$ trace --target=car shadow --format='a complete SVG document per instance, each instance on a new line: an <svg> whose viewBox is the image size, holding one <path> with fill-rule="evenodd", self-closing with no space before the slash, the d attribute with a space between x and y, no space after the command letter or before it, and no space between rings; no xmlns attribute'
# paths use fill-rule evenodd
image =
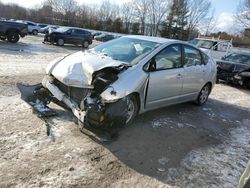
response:
<svg viewBox="0 0 250 188"><path fill-rule="evenodd" d="M221 81L220 82L219 84L232 87L240 91L249 95L250 95L250 89L247 88L238 84L229 83Z"/></svg>
<svg viewBox="0 0 250 188"><path fill-rule="evenodd" d="M249 118L249 109L240 107L235 105L231 105L214 99L210 99L203 107L198 107L190 103L181 104L148 112L137 117L133 124L124 128L119 131L119 136L114 140L110 142L101 142L101 144L111 152L121 162L141 174L155 178L165 183L168 175L167 171L171 168L178 168L181 162L190 151L197 149L217 145L225 141L229 136L230 129L239 126L242 120Z"/></svg>
<svg viewBox="0 0 250 188"><path fill-rule="evenodd" d="M45 46L38 44L30 44L22 42L14 43L10 43L6 41L0 41L0 53L14 55L19 55L23 56L32 55L36 55L39 53L53 52L58 53L59 51L55 48L49 48Z"/></svg>

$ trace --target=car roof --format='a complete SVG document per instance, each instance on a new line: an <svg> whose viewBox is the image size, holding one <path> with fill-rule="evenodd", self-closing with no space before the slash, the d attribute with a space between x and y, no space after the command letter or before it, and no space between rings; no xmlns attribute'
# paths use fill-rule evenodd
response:
<svg viewBox="0 0 250 188"><path fill-rule="evenodd" d="M162 44L172 42L182 42L178 40L164 38L158 37L147 36L139 35L127 35L129 36L124 36L124 37L137 39L149 41L158 43Z"/></svg>
<svg viewBox="0 0 250 188"><path fill-rule="evenodd" d="M211 39L205 38L204 38L194 38L194 39L206 41L212 41L215 42L220 40Z"/></svg>
<svg viewBox="0 0 250 188"><path fill-rule="evenodd" d="M64 26L59 28L72 29L74 29L88 31L82 28L74 27L70 27Z"/></svg>

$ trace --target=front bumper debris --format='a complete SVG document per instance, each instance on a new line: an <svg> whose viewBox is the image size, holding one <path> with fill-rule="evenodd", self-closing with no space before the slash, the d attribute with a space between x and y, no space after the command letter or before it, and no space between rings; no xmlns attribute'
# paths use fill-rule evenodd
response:
<svg viewBox="0 0 250 188"><path fill-rule="evenodd" d="M35 112L41 117L49 117L57 115L55 111L47 106L47 103L50 99L50 97L48 93L46 93L46 90L43 90L42 84L30 85L25 85L18 83L17 86L21 93L21 98L31 106L32 106Z"/></svg>
<svg viewBox="0 0 250 188"><path fill-rule="evenodd" d="M102 100L96 96L94 97L86 96L80 104L76 102L65 93L60 90L53 82L54 81L53 77L46 76L43 80L42 84L38 84L33 86L26 86L19 83L18 87L22 94L22 99L32 106L34 110L38 113L40 117L46 117L55 116L56 112L52 109L51 109L46 105L50 102L53 102L71 110L75 117L80 121L83 126L87 125L101 128L116 127L120 127L126 124L127 114L128 114L127 107L127 102L125 98L115 101L117 102L103 104Z"/></svg>
<svg viewBox="0 0 250 188"><path fill-rule="evenodd" d="M81 111L77 103L76 103L72 100L58 88L58 87L51 83L51 78L45 77L42 82L42 85L50 91L52 95L53 96L58 100L62 102L66 105L71 109L73 114L82 122L84 122L85 115L85 111Z"/></svg>

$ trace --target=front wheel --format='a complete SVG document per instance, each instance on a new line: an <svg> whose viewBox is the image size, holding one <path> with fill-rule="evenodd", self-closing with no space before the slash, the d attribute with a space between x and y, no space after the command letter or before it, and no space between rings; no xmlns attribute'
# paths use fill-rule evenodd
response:
<svg viewBox="0 0 250 188"><path fill-rule="evenodd" d="M6 37L2 36L0 38L2 40L6 40Z"/></svg>
<svg viewBox="0 0 250 188"><path fill-rule="evenodd" d="M196 99L195 103L200 106L206 103L207 100L211 90L211 88L210 84L206 84L201 90L199 94L197 99Z"/></svg>
<svg viewBox="0 0 250 188"><path fill-rule="evenodd" d="M19 41L19 34L15 32L9 32L7 35L7 40L12 43L15 43Z"/></svg>
<svg viewBox="0 0 250 188"><path fill-rule="evenodd" d="M126 124L130 124L134 119L136 116L138 112L138 105L136 97L133 95L131 95L127 97L127 117Z"/></svg>
<svg viewBox="0 0 250 188"><path fill-rule="evenodd" d="M38 31L37 30L33 30L32 33L34 35L38 35Z"/></svg>

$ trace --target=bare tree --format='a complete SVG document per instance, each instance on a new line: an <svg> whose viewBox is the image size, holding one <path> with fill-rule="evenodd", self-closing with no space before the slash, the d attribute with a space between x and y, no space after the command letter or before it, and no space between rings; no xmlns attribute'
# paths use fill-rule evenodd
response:
<svg viewBox="0 0 250 188"><path fill-rule="evenodd" d="M250 0L241 0L238 6L237 10L236 19L239 23L245 27L250 27Z"/></svg>
<svg viewBox="0 0 250 188"><path fill-rule="evenodd" d="M46 3L46 4L51 6L55 12L59 12L65 15L66 14L68 13L66 12L75 12L78 6L77 2L74 0L47 0Z"/></svg>
<svg viewBox="0 0 250 188"><path fill-rule="evenodd" d="M123 4L121 10L122 14L122 18L125 25L125 32L128 33L129 33L133 17L134 13L134 8L132 3L131 2L127 2Z"/></svg>
<svg viewBox="0 0 250 188"><path fill-rule="evenodd" d="M187 18L188 23L187 27L188 33L190 33L198 27L200 23L202 23L207 17L210 11L211 7L211 2L208 0L189 0L189 9L188 20Z"/></svg>
<svg viewBox="0 0 250 188"><path fill-rule="evenodd" d="M166 16L170 9L170 1L168 0L149 0L149 12L148 16L150 25L151 26L151 30L150 34L153 36L157 36L157 35L159 31L159 27L163 19L165 19Z"/></svg>
<svg viewBox="0 0 250 188"><path fill-rule="evenodd" d="M204 31L205 35L209 35L212 31L213 32L214 29L217 23L217 22L214 17L215 13L215 8L213 8L209 16L205 19L203 23L201 23L201 27L205 28L204 29Z"/></svg>
<svg viewBox="0 0 250 188"><path fill-rule="evenodd" d="M135 19L139 19L141 23L141 34L145 34L146 23L148 14L149 0L133 0L132 2L134 7L135 13L134 11ZM137 21L139 20L135 20L133 21Z"/></svg>
<svg viewBox="0 0 250 188"><path fill-rule="evenodd" d="M109 19L115 20L119 15L119 6L115 4L111 4L109 0L103 0L103 1L99 9L99 15L101 19L101 20L106 21Z"/></svg>

